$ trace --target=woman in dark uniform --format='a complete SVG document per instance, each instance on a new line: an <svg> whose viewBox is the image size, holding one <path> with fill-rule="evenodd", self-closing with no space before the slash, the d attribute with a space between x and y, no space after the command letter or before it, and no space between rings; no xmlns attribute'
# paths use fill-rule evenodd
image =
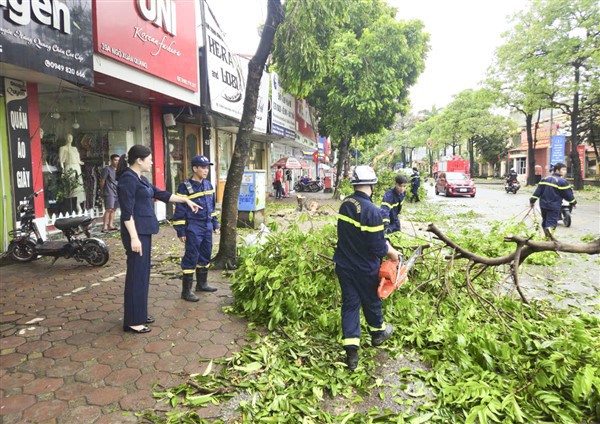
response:
<svg viewBox="0 0 600 424"><path fill-rule="evenodd" d="M146 325L155 321L147 312L150 270L151 236L159 232L159 224L154 212L153 198L164 202L185 203L195 212L199 209L198 205L188 199L170 193L159 189L150 183L141 173L151 171L153 162L150 148L140 145L133 145L126 155L121 156L117 169L119 203L121 208L121 238L127 254L127 269L124 294L124 313L123 330L138 333L147 333L152 330Z"/></svg>

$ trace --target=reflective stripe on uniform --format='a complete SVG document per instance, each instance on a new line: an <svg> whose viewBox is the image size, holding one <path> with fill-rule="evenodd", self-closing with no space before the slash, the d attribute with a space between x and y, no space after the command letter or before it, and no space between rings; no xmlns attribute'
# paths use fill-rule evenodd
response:
<svg viewBox="0 0 600 424"><path fill-rule="evenodd" d="M373 226L364 226L359 223L361 222L359 222L339 213L338 218L339 219L349 223L360 229L361 231L370 232L377 232L385 230L383 225Z"/></svg>
<svg viewBox="0 0 600 424"><path fill-rule="evenodd" d="M571 185L563 186L559 186L555 184L553 184L546 182L542 181L538 184L541 185L546 185L551 187L556 188L560 190L569 189L571 188Z"/></svg>
<svg viewBox="0 0 600 424"><path fill-rule="evenodd" d="M380 328L376 328L376 327L369 326L369 331L372 332L377 332L384 331L386 327L385 321Z"/></svg>
<svg viewBox="0 0 600 424"><path fill-rule="evenodd" d="M195 269L183 269L182 272L184 274L191 274L195 273Z"/></svg>
<svg viewBox="0 0 600 424"><path fill-rule="evenodd" d="M187 198L192 199L199 197L206 196L204 195L214 194L214 189L213 189L211 190L210 190L202 192L197 192L191 195L186 196Z"/></svg>
<svg viewBox="0 0 600 424"><path fill-rule="evenodd" d="M177 221L172 221L172 225L185 225L186 223L186 221L184 220L179 220Z"/></svg>
<svg viewBox="0 0 600 424"><path fill-rule="evenodd" d="M212 211L211 216L217 216L217 212L215 212L217 211L213 212Z"/></svg>
<svg viewBox="0 0 600 424"><path fill-rule="evenodd" d="M197 265L196 268L205 269L207 269L211 266L209 265Z"/></svg>
<svg viewBox="0 0 600 424"><path fill-rule="evenodd" d="M399 205L401 203L399 202L394 204L390 204L386 202L382 202L381 206L387 206L391 209Z"/></svg>
<svg viewBox="0 0 600 424"><path fill-rule="evenodd" d="M360 338L348 338L343 340L342 342L343 346L359 346L360 344Z"/></svg>

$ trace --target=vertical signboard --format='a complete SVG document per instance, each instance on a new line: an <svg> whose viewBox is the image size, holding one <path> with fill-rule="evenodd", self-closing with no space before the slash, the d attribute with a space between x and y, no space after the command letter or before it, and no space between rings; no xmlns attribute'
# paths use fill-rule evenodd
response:
<svg viewBox="0 0 600 424"><path fill-rule="evenodd" d="M90 0L61 0L47 1L35 0L12 1L0 0L1 23L0 28L0 61L34 70L82 85L90 86L93 82L92 15Z"/></svg>
<svg viewBox="0 0 600 424"><path fill-rule="evenodd" d="M29 123L27 99L27 91L26 82L9 79L5 79L5 90L7 117L8 133L11 161L11 176L13 184L14 202L17 206L26 200L29 195L33 192L32 171L31 149L29 133ZM15 215L18 221L20 216Z"/></svg>
<svg viewBox="0 0 600 424"><path fill-rule="evenodd" d="M553 135L552 138L551 150L550 161L550 166L560 162L564 162L565 155L566 135Z"/></svg>
<svg viewBox="0 0 600 424"><path fill-rule="evenodd" d="M271 103L272 107L271 116L271 133L282 137L294 139L295 137L295 97L289 94L284 93L279 83L279 76L274 72L272 72L271 77L272 86L271 95Z"/></svg>
<svg viewBox="0 0 600 424"><path fill-rule="evenodd" d="M207 4L203 1L204 6L205 28L206 39L205 41L207 68L207 74L210 98L210 105L212 110L233 118L239 121L242 117L246 81L240 57L231 52L225 40L224 36Z"/></svg>
<svg viewBox="0 0 600 424"><path fill-rule="evenodd" d="M578 153L580 161L581 173L581 177L585 179L585 145L578 145L577 148Z"/></svg>

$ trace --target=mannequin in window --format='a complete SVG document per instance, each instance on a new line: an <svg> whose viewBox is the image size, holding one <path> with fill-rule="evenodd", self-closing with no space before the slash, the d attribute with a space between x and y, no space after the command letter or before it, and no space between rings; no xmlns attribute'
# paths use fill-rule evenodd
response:
<svg viewBox="0 0 600 424"><path fill-rule="evenodd" d="M81 203L85 201L85 195L81 167L84 163L81 161L79 153L76 147L72 145L73 139L73 134L67 134L66 143L65 145L59 148L59 160L64 173L70 169L75 171L78 177L79 184L78 186L71 195L77 198L77 212L81 214Z"/></svg>

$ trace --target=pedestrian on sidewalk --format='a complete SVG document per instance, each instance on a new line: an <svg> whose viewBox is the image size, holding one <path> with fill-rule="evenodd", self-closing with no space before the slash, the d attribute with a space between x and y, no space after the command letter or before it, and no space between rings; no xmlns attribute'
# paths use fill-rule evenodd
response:
<svg viewBox="0 0 600 424"><path fill-rule="evenodd" d="M195 213L200 208L190 200L159 189L150 183L141 173L146 172L151 172L153 162L150 148L142 145L134 145L129 149L128 153L120 158L116 173L118 184L117 190L119 202L121 209L121 239L127 255L127 265L124 294L124 311L123 330L138 333L147 333L152 330L146 325L155 321L148 313L148 297L150 273L151 239L153 234L157 234L159 230L158 221L154 212L153 198L164 202L187 203Z"/></svg>
<svg viewBox="0 0 600 424"><path fill-rule="evenodd" d="M380 209L381 209L385 235L395 232L400 231L401 227L399 217L406 194L406 184L408 184L408 179L405 175L399 174L395 177L395 186L387 190L384 194Z"/></svg>
<svg viewBox="0 0 600 424"><path fill-rule="evenodd" d="M281 166L278 166L278 168L275 174L275 183L276 195L276 199L282 199L285 195L284 189L283 186L283 171Z"/></svg>
<svg viewBox="0 0 600 424"><path fill-rule="evenodd" d="M553 233L558 223L563 199L567 201L571 206L575 207L577 203L574 197L573 191L571 186L565 178L567 168L564 163L557 163L552 168L553 174L541 180L530 199L530 208L534 207L535 202L539 199L542 218L542 228L547 239L556 241Z"/></svg>
<svg viewBox="0 0 600 424"><path fill-rule="evenodd" d="M119 204L117 192L117 185L116 172L119 161L119 155L115 154L110 156L110 164L101 170L99 186L103 197L105 212L103 218L103 233L109 232L118 230L114 226L114 219L117 207L119 209Z"/></svg>
<svg viewBox="0 0 600 424"><path fill-rule="evenodd" d="M421 183L420 175L418 171L418 168L414 167L412 168L413 172L414 173L410 176L411 186L411 192L412 196L411 199L411 203L414 202L419 202L420 200L418 195L418 191L420 187Z"/></svg>
<svg viewBox="0 0 600 424"><path fill-rule="evenodd" d="M360 314L361 306L371 334L371 345L376 346L383 344L393 333L392 325L384 323L382 308L382 302L377 293L380 258L387 255L391 259L398 260L399 253L384 239L384 228L380 210L371 200L374 185L379 181L372 167L360 165L355 168L352 183L354 187L354 194L345 198L339 210L337 229L338 239L336 250L333 258L336 265L335 271L338 277L342 293L342 306L341 310L342 320L343 346L346 352L346 363L349 369L353 370L357 367L359 358L358 353L360 342Z"/></svg>
<svg viewBox="0 0 600 424"><path fill-rule="evenodd" d="M207 179L209 172L209 166L213 165L204 155L197 155L191 160L193 176L180 184L177 191L179 195L188 199L198 206L200 210L195 214L189 205L177 204L172 223L177 233L178 238L185 244L185 253L181 261L182 274L182 292L181 297L187 301L196 302L200 299L192 291L194 272L196 276L195 292L214 292L218 290L207 284L209 263L211 258L213 233L218 234L220 230L217 218L215 192L211 182Z"/></svg>

